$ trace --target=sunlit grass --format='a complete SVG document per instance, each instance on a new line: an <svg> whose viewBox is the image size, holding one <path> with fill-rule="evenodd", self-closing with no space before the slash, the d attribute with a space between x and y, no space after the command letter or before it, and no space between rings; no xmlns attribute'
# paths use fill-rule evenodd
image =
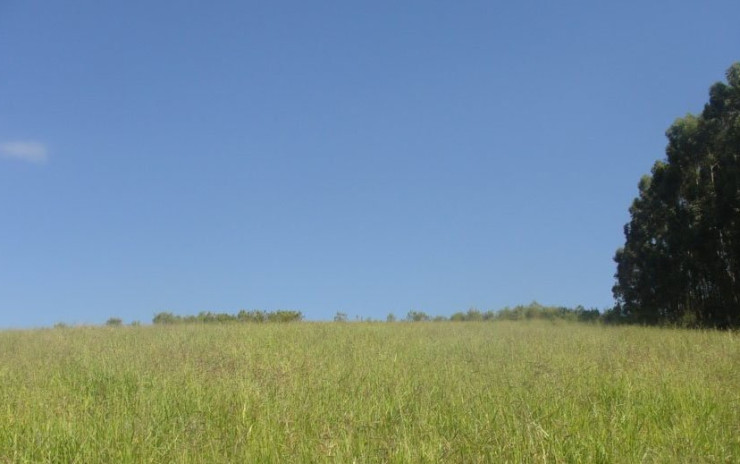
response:
<svg viewBox="0 0 740 464"><path fill-rule="evenodd" d="M477 323L326 323L158 326L79 328L0 332L0 462L168 462L189 463L246 462L736 462L740 459L740 337L734 333L526 322Z"/></svg>

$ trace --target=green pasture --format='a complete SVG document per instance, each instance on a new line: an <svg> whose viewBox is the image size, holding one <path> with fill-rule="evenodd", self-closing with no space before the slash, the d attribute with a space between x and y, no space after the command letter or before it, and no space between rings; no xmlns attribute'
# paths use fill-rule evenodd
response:
<svg viewBox="0 0 740 464"><path fill-rule="evenodd" d="M584 462L740 462L740 336L736 333L545 322L306 323L64 328L0 332L0 463L239 463Z"/></svg>

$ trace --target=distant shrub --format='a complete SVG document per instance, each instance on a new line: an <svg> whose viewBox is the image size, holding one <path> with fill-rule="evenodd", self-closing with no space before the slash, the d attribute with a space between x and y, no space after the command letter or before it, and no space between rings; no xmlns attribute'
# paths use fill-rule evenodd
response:
<svg viewBox="0 0 740 464"><path fill-rule="evenodd" d="M124 325L122 319L113 317L107 320L105 324L107 326L111 326L116 327Z"/></svg>
<svg viewBox="0 0 740 464"><path fill-rule="evenodd" d="M393 313L389 313L386 318L386 322L396 322L396 317Z"/></svg>
<svg viewBox="0 0 740 464"><path fill-rule="evenodd" d="M461 312L456 312L450 317L450 321L457 322L461 322L466 320L466 316L465 313Z"/></svg>
<svg viewBox="0 0 740 464"><path fill-rule="evenodd" d="M279 310L277 311L268 313L268 322L296 322L301 321L303 317L301 312L297 311L283 310Z"/></svg>
<svg viewBox="0 0 740 464"><path fill-rule="evenodd" d="M265 312L257 310L248 311L244 310L240 310L236 317L239 322L244 322L261 323L266 322L267 318L267 314Z"/></svg>
<svg viewBox="0 0 740 464"><path fill-rule="evenodd" d="M334 317L334 322L347 322L348 318L347 314L342 312L337 312Z"/></svg>
<svg viewBox="0 0 740 464"><path fill-rule="evenodd" d="M61 329L68 328L68 325L63 322L59 322L53 325L55 326L52 326L56 329Z"/></svg>
<svg viewBox="0 0 740 464"><path fill-rule="evenodd" d="M155 315L153 319L153 324L172 324L176 323L181 322L181 317L177 316L170 312L162 312Z"/></svg>
<svg viewBox="0 0 740 464"><path fill-rule="evenodd" d="M412 322L416 322L429 321L430 319L429 314L428 316L425 312L419 311L409 311L406 316L406 320Z"/></svg>

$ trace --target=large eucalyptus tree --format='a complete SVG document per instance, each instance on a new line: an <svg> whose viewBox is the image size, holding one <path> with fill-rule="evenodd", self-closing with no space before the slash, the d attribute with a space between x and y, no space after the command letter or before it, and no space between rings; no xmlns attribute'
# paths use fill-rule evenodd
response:
<svg viewBox="0 0 740 464"><path fill-rule="evenodd" d="M676 121L667 131L668 144L665 159L655 163L651 175L643 177L639 184L639 194L630 208L631 220L625 227L625 245L614 255L617 265L616 284L613 289L618 311L622 316L641 322L685 322L711 326L740 326L740 63L735 63L726 73L727 83L717 83L711 87L709 100L700 116L689 115Z"/></svg>

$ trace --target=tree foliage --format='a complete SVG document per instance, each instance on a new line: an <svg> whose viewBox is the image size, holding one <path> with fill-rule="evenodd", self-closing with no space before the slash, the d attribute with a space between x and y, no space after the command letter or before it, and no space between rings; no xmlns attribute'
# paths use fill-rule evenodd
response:
<svg viewBox="0 0 740 464"><path fill-rule="evenodd" d="M111 317L106 321L106 325L109 326L118 327L123 325L123 323L122 319L115 317Z"/></svg>
<svg viewBox="0 0 740 464"><path fill-rule="evenodd" d="M740 324L740 63L735 63L726 73L727 83L716 83L710 89L708 102L700 115L688 115L675 121L666 133L668 140L665 159L656 162L650 174L639 181L639 194L630 207L631 221L624 227L625 245L616 252L617 273L613 291L617 304L615 310L620 318L645 323L684 323L694 325L727 327Z"/></svg>
<svg viewBox="0 0 740 464"><path fill-rule="evenodd" d="M428 321L431 319L429 315L422 311L418 311L412 310L407 313L406 320L410 322L421 322Z"/></svg>

